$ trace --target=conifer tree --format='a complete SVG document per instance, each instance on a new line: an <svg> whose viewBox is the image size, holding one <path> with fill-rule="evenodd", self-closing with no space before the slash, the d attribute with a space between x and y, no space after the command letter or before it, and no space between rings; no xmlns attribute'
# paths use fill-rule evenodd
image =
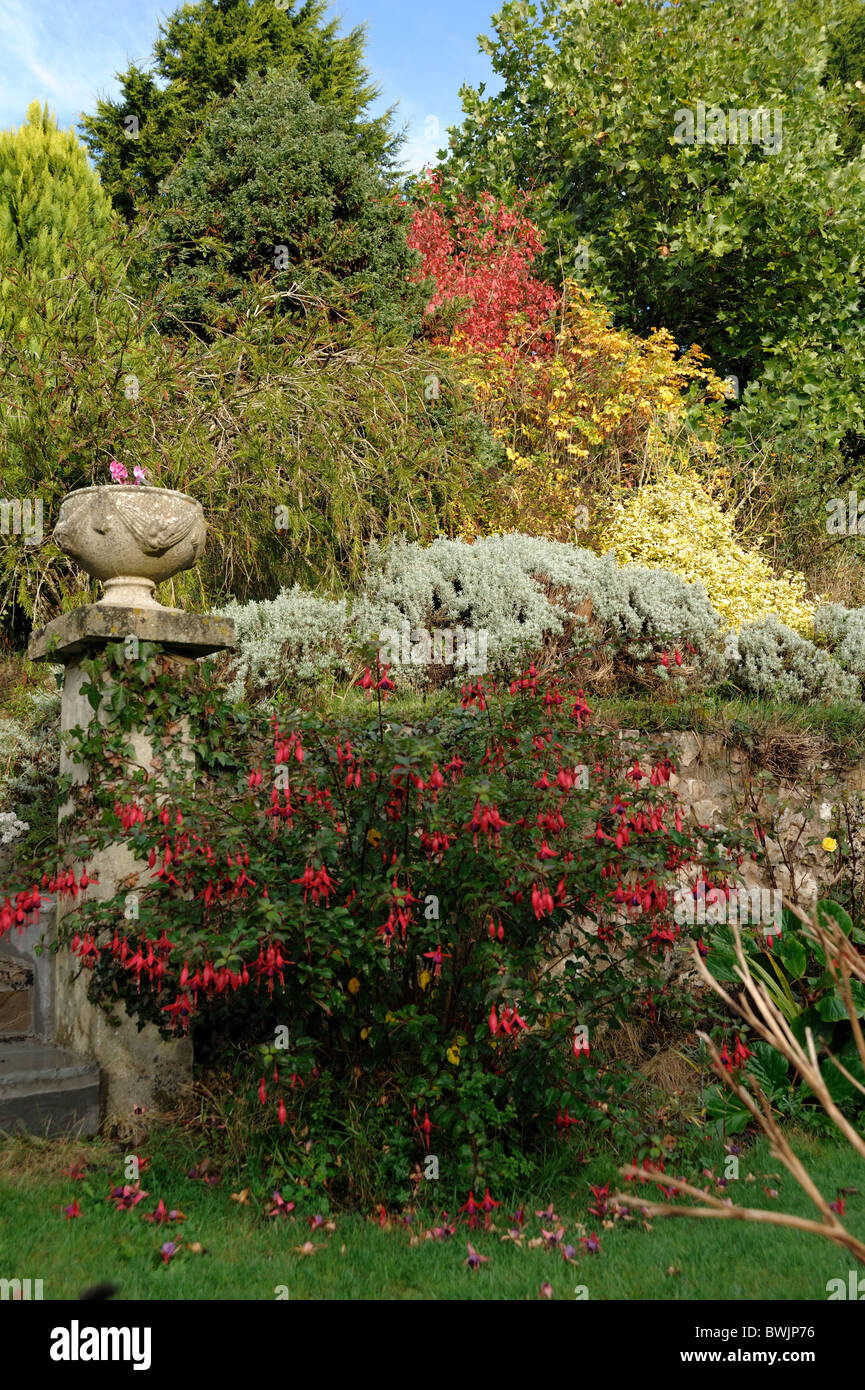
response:
<svg viewBox="0 0 865 1390"><path fill-rule="evenodd" d="M35 100L28 108L26 121L19 127L0 131L0 290L0 338L34 327L34 303L40 302L40 317L64 306L70 269L99 261L101 273L123 278L122 260L118 249L112 249L116 217L73 129L61 132L50 112Z"/></svg>
<svg viewBox="0 0 865 1390"><path fill-rule="evenodd" d="M279 6L272 0L194 0L175 11L160 27L149 68L132 63L125 73L118 74L121 91L117 100L99 99L96 112L81 119L83 137L116 209L130 222L139 206L155 198L162 183L193 144L215 104L227 97L249 77L277 69L290 70L302 81L315 101L337 107L348 123L359 122L366 153L386 165L392 164L399 142L390 129L390 112L376 119L366 119L366 108L379 95L363 62L364 30L358 26L345 35L338 34L338 20L323 22L328 0L283 0Z"/></svg>

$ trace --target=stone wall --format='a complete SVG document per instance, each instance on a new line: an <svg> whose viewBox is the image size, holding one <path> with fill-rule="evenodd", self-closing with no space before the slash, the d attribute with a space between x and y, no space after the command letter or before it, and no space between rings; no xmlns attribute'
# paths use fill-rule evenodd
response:
<svg viewBox="0 0 865 1390"><path fill-rule="evenodd" d="M738 823L759 824L766 832L766 863L745 860L741 870L746 887L777 887L786 900L806 909L830 889L838 858L822 848L822 841L834 831L837 806L865 790L865 759L844 767L814 740L768 736L748 749L730 735L672 732L655 736L669 747L676 769L669 784L678 794L692 823L718 828ZM620 732L624 744L637 750L648 747L647 736L633 729Z"/></svg>

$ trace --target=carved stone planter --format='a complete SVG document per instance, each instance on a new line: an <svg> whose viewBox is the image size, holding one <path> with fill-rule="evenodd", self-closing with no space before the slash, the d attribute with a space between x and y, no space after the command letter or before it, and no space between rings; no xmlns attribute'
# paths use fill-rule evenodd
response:
<svg viewBox="0 0 865 1390"><path fill-rule="evenodd" d="M99 603L115 607L145 608L162 607L153 596L155 585L192 566L203 547L206 529L201 504L181 492L156 487L113 484L79 489L67 495L62 504L53 537L62 550L76 560L90 575L104 582L105 592Z"/></svg>

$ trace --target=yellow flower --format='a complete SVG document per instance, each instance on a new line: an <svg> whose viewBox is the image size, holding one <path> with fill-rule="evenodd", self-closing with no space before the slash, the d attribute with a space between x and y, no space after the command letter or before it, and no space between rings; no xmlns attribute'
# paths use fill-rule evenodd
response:
<svg viewBox="0 0 865 1390"><path fill-rule="evenodd" d="M838 848L837 841L831 837L826 837L822 842L822 848L829 853L835 852Z"/></svg>
<svg viewBox="0 0 865 1390"><path fill-rule="evenodd" d="M425 970L421 972L419 979L419 984L422 991L426 990L432 977L429 971Z"/></svg>
<svg viewBox="0 0 865 1390"><path fill-rule="evenodd" d="M453 1065L459 1065L460 1059L460 1049L455 1045L448 1049L446 1055L449 1062Z"/></svg>
<svg viewBox="0 0 865 1390"><path fill-rule="evenodd" d="M381 832L374 828L370 828L367 833L367 842L375 848L377 848L381 841Z"/></svg>
<svg viewBox="0 0 865 1390"><path fill-rule="evenodd" d="M360 1035L362 1040L366 1040L368 1038L371 1031L371 1028L368 1026L361 1030L361 1034Z"/></svg>
<svg viewBox="0 0 865 1390"><path fill-rule="evenodd" d="M349 980L347 988L350 994L355 995L359 992L360 986L360 982L355 976Z"/></svg>

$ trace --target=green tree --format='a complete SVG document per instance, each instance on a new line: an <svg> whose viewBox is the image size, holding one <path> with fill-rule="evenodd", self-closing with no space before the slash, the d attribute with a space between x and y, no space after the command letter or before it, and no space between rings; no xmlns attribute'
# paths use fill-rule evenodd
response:
<svg viewBox="0 0 865 1390"><path fill-rule="evenodd" d="M840 144L848 99L836 80L824 84L829 29L844 12L842 0L639 0L617 5L607 0L544 0L543 6L508 0L495 18L495 37L481 39L504 85L496 95L463 88L465 121L452 135L452 151L444 170L452 188L474 194L484 187L501 194L536 186L538 220L547 235L548 268L559 275L576 270L602 291L621 322L642 334L664 325L681 345L700 344L719 373L736 375L749 396L764 390L760 409L775 429L806 429L814 439L837 441L846 428L862 426L865 347L858 262L865 234L865 160L844 158ZM701 141L696 123L698 103L722 109L727 125ZM741 120L735 113L766 112L769 139L747 119L747 139L740 142ZM682 128L686 109L695 120L691 144Z"/></svg>
<svg viewBox="0 0 865 1390"><path fill-rule="evenodd" d="M0 339L31 334L35 324L26 307L37 281L44 292L43 312L70 312L67 284L72 266L85 266L112 241L116 220L111 205L88 161L74 130L61 131L47 109L34 102L28 108L26 122L16 128L0 131L0 264L3 276L0 286ZM102 265L105 274L122 277L122 263L119 254ZM76 308L87 314L86 304L79 303Z"/></svg>
<svg viewBox="0 0 865 1390"><path fill-rule="evenodd" d="M83 117L80 126L103 183L119 213L130 222L138 206L156 197L161 181L171 172L201 130L213 108L249 76L280 68L297 73L315 100L336 105L348 123L359 122L360 138L369 156L391 163L399 143L390 128L391 111L376 119L365 118L366 109L379 94L363 62L364 30L359 26L340 36L338 20L323 22L328 0L288 0L278 8L273 0L195 0L180 7L161 25L148 68L133 63L118 76L121 90L118 99L99 99L95 113Z"/></svg>
<svg viewBox="0 0 865 1390"><path fill-rule="evenodd" d="M861 0L850 0L838 22L828 33L829 52L824 79L825 84L835 80L845 85L848 104L842 136L845 151L849 156L858 153L865 142L865 3Z"/></svg>
<svg viewBox="0 0 865 1390"><path fill-rule="evenodd" d="M180 168L166 182L161 203L150 225L139 271L151 285L166 284L168 313L204 336L230 328L266 282L283 309L301 311L314 300L331 313L355 313L384 329L417 327L428 293L415 279L420 256L407 245L410 210L367 156L361 131L345 125L337 108L316 104L294 74L276 70L266 77L252 76L216 111Z"/></svg>

